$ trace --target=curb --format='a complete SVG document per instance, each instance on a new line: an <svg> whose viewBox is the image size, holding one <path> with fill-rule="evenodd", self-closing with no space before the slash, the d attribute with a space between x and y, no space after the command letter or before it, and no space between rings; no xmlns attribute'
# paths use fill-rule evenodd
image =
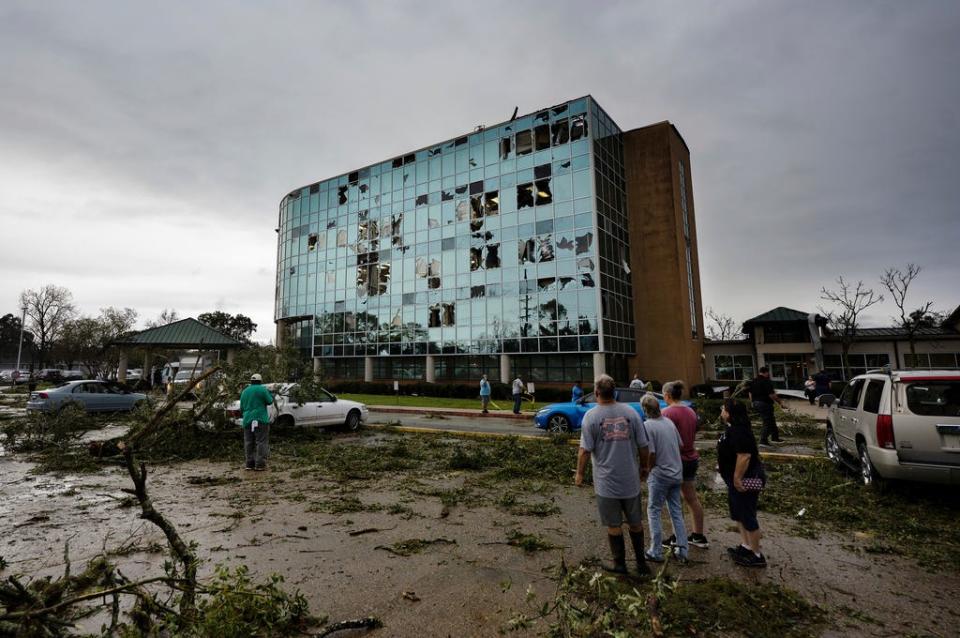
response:
<svg viewBox="0 0 960 638"><path fill-rule="evenodd" d="M490 412L486 416L475 410L432 408L426 408L395 406L367 405L370 412L421 415L429 415L434 414L446 416L457 416L474 417L480 419L484 419L492 417L520 420L532 420L534 413L522 413L518 415L508 412L501 413L495 412Z"/></svg>

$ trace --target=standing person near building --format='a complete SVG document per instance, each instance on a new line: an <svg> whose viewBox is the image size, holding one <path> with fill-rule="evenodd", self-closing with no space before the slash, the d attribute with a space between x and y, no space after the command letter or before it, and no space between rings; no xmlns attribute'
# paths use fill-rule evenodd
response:
<svg viewBox="0 0 960 638"><path fill-rule="evenodd" d="M777 425L774 412L774 402L784 407L783 401L778 395L771 381L768 368L765 366L760 368L758 375L750 382L749 394L754 410L761 416L762 424L760 439L760 445L769 445L769 441L782 442Z"/></svg>
<svg viewBox="0 0 960 638"><path fill-rule="evenodd" d="M815 386L815 397L818 397L824 394L831 394L831 377L822 369L814 376Z"/></svg>
<svg viewBox="0 0 960 638"><path fill-rule="evenodd" d="M629 387L635 389L641 389L645 387L645 383L640 379L639 374L635 374L633 380L630 382Z"/></svg>
<svg viewBox="0 0 960 638"><path fill-rule="evenodd" d="M730 518L737 522L742 541L739 546L726 550L735 563L749 567L766 567L767 563L760 546L760 531L757 515L759 491L748 491L742 480L746 478L758 478L762 472L756 442L746 408L743 404L733 399L725 399L720 417L727 425L717 444L718 465L720 474L727 486Z"/></svg>
<svg viewBox="0 0 960 638"><path fill-rule="evenodd" d="M522 399L522 395L524 388L523 382L519 374L512 383L512 395L514 403L513 408L513 414L520 414Z"/></svg>
<svg viewBox="0 0 960 638"><path fill-rule="evenodd" d="M482 413L487 415L491 394L491 387L486 375L485 374L481 376L480 385L480 397L482 408Z"/></svg>
<svg viewBox="0 0 960 638"><path fill-rule="evenodd" d="M272 394L262 383L262 375L253 373L250 380L250 384L242 392L240 396L240 403L243 417L244 443L246 461L245 470L265 470L267 457L269 452L269 435L270 419L267 410L267 406L273 404L274 400Z"/></svg>
<svg viewBox="0 0 960 638"><path fill-rule="evenodd" d="M662 533L661 514L665 502L672 522L675 542L674 556L683 563L687 560L688 544L682 509L681 490L683 479L683 465L681 459L681 438L674 423L661 415L659 400L649 392L642 397L641 406L646 417L644 425L649 442L647 469L648 500L647 511L651 538L650 547L646 552L646 559L656 562L662 561Z"/></svg>
<svg viewBox="0 0 960 638"><path fill-rule="evenodd" d="M815 395L816 382L813 376L808 376L804 384L805 393L808 399L810 405L814 405L815 399L816 393Z"/></svg>
<svg viewBox="0 0 960 638"><path fill-rule="evenodd" d="M581 380L577 380L574 384L572 390L572 395L571 402L576 403L583 397L584 393Z"/></svg>
<svg viewBox="0 0 960 638"><path fill-rule="evenodd" d="M609 545L613 556L613 564L604 567L609 571L626 575L626 547L622 528L625 518L635 554L637 567L641 574L649 574L649 568L645 565L641 499L641 480L645 478L648 461L648 439L642 422L637 412L627 405L616 402L614 397L616 386L612 376L602 375L595 380L594 391L598 405L587 411L583 418L575 481L576 486L582 486L588 460L592 462L593 479L600 521L607 528Z"/></svg>
<svg viewBox="0 0 960 638"><path fill-rule="evenodd" d="M699 418L694 410L680 403L684 389L684 383L678 380L666 383L663 387L663 396L669 406L662 411L663 416L673 422L679 434L681 442L682 481L681 492L684 500L692 514L692 533L686 538L689 544L702 548L709 548L709 543L704 534L704 512L696 491L696 478L699 465L699 454L695 446L695 439Z"/></svg>

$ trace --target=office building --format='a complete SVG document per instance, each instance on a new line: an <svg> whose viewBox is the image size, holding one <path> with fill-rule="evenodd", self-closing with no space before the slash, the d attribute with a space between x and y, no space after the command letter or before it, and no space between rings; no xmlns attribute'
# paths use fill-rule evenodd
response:
<svg viewBox="0 0 960 638"><path fill-rule="evenodd" d="M589 381L604 370L625 381L637 371L646 379L685 378L695 382L702 379L702 323L689 151L676 129L668 122L624 132L590 96L527 114L299 188L281 199L278 227L278 270L275 313L278 341L295 343L327 378L472 383L482 374L506 381L518 375L538 383L568 383L579 378Z"/></svg>

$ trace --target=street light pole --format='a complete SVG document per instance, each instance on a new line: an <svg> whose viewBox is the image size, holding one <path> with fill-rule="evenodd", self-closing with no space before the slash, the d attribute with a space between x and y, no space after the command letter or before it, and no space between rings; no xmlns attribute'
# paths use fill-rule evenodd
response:
<svg viewBox="0 0 960 638"><path fill-rule="evenodd" d="M21 326L17 360L16 369L16 374L19 375L21 360L22 347L24 330L25 318L27 310L27 306L23 306L22 311Z"/></svg>

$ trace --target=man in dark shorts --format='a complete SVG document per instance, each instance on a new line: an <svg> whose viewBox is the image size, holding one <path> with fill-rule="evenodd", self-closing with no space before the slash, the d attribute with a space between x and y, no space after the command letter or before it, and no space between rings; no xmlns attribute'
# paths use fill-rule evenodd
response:
<svg viewBox="0 0 960 638"><path fill-rule="evenodd" d="M765 366L760 368L758 376L751 381L749 391L750 399L755 411L761 416L762 424L759 445L769 445L769 441L782 442L777 425L774 412L774 403L778 403L783 408L783 400L778 396L770 378L769 369Z"/></svg>
<svg viewBox="0 0 960 638"><path fill-rule="evenodd" d="M575 482L578 487L582 485L588 459L592 460L593 478L600 521L607 528L609 545L613 556L613 565L604 567L609 571L622 574L627 574L625 543L622 526L625 519L635 554L638 571L642 574L650 574L644 559L643 520L644 515L641 505L641 480L645 478L648 456L648 440L639 414L630 406L615 402L615 383L611 376L601 375L595 382L594 389L597 405L585 414L583 420Z"/></svg>
<svg viewBox="0 0 960 638"><path fill-rule="evenodd" d="M699 465L699 454L695 446L695 439L699 419L695 411L681 403L684 387L683 382L678 380L664 384L662 391L668 406L661 414L672 421L680 434L681 442L682 480L681 492L684 500L691 512L692 518L692 533L687 537L688 544L707 549L710 545L704 534L704 511L696 492L696 477ZM677 539L667 539L668 542Z"/></svg>

